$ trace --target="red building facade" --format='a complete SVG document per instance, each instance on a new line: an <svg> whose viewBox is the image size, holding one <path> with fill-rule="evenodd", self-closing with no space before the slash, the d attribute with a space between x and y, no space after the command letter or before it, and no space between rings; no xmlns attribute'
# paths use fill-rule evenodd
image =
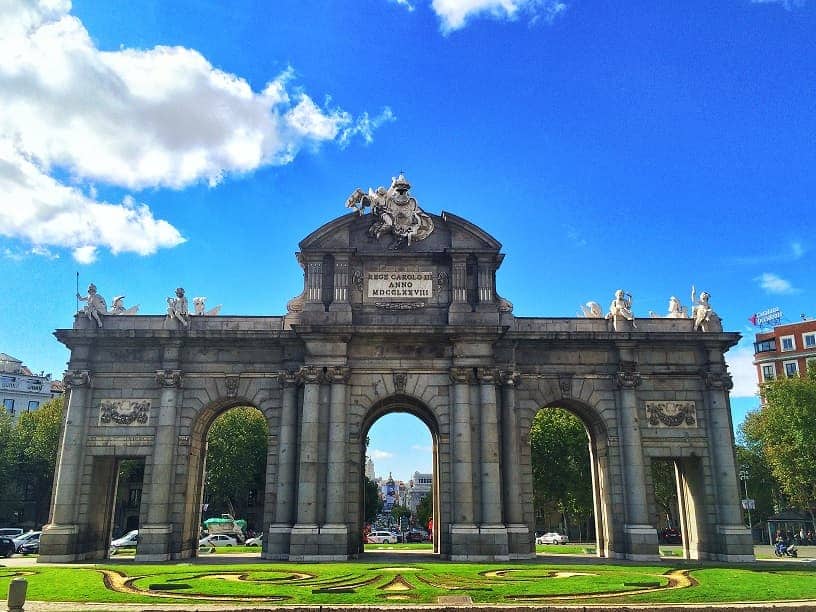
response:
<svg viewBox="0 0 816 612"><path fill-rule="evenodd" d="M757 380L761 383L783 376L795 376L806 371L808 360L816 359L816 319L812 319L794 323L776 326L770 331L756 334L754 346L755 350L754 361L757 371Z"/></svg>

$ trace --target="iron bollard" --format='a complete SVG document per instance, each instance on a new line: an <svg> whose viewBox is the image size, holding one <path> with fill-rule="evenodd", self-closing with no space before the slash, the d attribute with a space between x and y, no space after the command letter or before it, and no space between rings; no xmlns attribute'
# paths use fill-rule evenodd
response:
<svg viewBox="0 0 816 612"><path fill-rule="evenodd" d="M11 582L9 587L7 604L9 612L23 612L26 597L27 587L27 580L23 578L14 578Z"/></svg>

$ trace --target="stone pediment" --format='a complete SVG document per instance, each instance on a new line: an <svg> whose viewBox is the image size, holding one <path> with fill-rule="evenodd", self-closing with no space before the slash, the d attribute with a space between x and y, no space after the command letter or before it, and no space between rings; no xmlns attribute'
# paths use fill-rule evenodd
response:
<svg viewBox="0 0 816 612"><path fill-rule="evenodd" d="M348 214L327 223L310 234L299 243L300 252L352 252L358 255L376 255L395 256L426 255L435 253L472 252L476 253L497 252L501 249L501 243L481 228L463 218L443 211L441 215L427 214L433 221L434 231L425 239L396 249L390 248L393 241L382 237L378 239L368 233L371 223L371 215Z"/></svg>

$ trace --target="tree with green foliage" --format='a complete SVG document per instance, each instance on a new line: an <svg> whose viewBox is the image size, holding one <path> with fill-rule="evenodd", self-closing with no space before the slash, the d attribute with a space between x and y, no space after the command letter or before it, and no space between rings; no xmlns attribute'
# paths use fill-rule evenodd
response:
<svg viewBox="0 0 816 612"><path fill-rule="evenodd" d="M16 420L3 410L0 414L0 487L3 503L0 509L0 519L7 521L26 521L38 526L47 523L63 412L63 398L59 397L45 402L35 410L21 412Z"/></svg>
<svg viewBox="0 0 816 612"><path fill-rule="evenodd" d="M791 503L810 512L816 527L816 415L816 360L810 360L806 373L799 376L783 377L763 383L761 388L764 404L760 410L749 413L742 427L744 437L749 447L759 448L772 473L785 495Z"/></svg>
<svg viewBox="0 0 816 612"><path fill-rule="evenodd" d="M364 509L365 515L364 519L366 523L371 524L376 520L378 514L382 511L383 505L383 501L380 496L379 492L379 488L377 484L364 475Z"/></svg>
<svg viewBox="0 0 816 612"><path fill-rule="evenodd" d="M416 515L418 523L423 529L427 529L429 521L433 518L433 495L431 491L421 498L418 504L417 503Z"/></svg>
<svg viewBox="0 0 816 612"><path fill-rule="evenodd" d="M397 524L400 524L401 519L404 515L410 519L412 514L411 510L405 506L396 504L392 507L391 514Z"/></svg>
<svg viewBox="0 0 816 612"><path fill-rule="evenodd" d="M741 495L745 496L745 491L747 487L747 497L755 500L755 509L751 510L752 524L763 521L786 506L786 501L778 482L774 477L771 470L760 449L738 445L736 449L737 467L738 471L744 471L748 479L740 482ZM747 526L747 511L743 511L745 521Z"/></svg>
<svg viewBox="0 0 816 612"><path fill-rule="evenodd" d="M651 461L651 471L655 502L660 508L666 518L667 525L657 525L658 528L667 527L677 528L679 524L678 519L675 515L678 504L677 495L676 478L673 461L667 460L658 460Z"/></svg>
<svg viewBox="0 0 816 612"><path fill-rule="evenodd" d="M264 415L257 409L250 407L239 407L227 411L215 419L209 431L206 464L206 490L208 498L213 505L225 509L233 508L239 518L244 517L251 496L263 501L267 448L267 424Z"/></svg>
<svg viewBox="0 0 816 612"><path fill-rule="evenodd" d="M593 511L592 486L587 432L581 420L566 410L555 408L540 410L534 417L530 432L534 496L534 505L537 516L540 510L552 510L558 512L567 524L578 526L588 523Z"/></svg>

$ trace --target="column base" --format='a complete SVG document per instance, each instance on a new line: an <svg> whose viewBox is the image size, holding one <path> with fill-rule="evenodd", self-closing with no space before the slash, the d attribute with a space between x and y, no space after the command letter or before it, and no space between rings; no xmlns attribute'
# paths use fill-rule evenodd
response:
<svg viewBox="0 0 816 612"><path fill-rule="evenodd" d="M43 527L40 543L40 553L37 559L37 563L64 563L84 560L84 555L77 553L77 548L79 532L79 526L75 524L48 524Z"/></svg>
<svg viewBox="0 0 816 612"><path fill-rule="evenodd" d="M533 542L527 524L508 524L506 528L508 544L508 552L510 560L530 559L535 557L535 551Z"/></svg>
<svg viewBox="0 0 816 612"><path fill-rule="evenodd" d="M263 541L261 558L272 560L288 560L289 557L292 526L287 524L272 524L269 527Z"/></svg>
<svg viewBox="0 0 816 612"><path fill-rule="evenodd" d="M135 562L149 562L166 561L171 559L171 554L170 547L173 528L173 524L153 524L139 526L139 537L136 550Z"/></svg>
<svg viewBox="0 0 816 612"><path fill-rule="evenodd" d="M326 525L322 527L315 525L296 525L291 529L288 561L308 562L341 561L348 559L347 544L348 531L346 525Z"/></svg>
<svg viewBox="0 0 816 612"><path fill-rule="evenodd" d="M718 551L712 556L713 560L743 563L755 562L753 539L750 530L742 525L718 525L716 531L718 537L719 543Z"/></svg>
<svg viewBox="0 0 816 612"><path fill-rule="evenodd" d="M507 539L507 531L505 525L486 525L479 527L469 524L451 525L451 552L449 557L451 561L509 561Z"/></svg>
<svg viewBox="0 0 816 612"><path fill-rule="evenodd" d="M655 528L650 525L642 524L632 524L630 525L624 525L624 540L626 544L626 549L625 558L629 560L642 561L659 561L660 557L659 553L657 532Z"/></svg>

